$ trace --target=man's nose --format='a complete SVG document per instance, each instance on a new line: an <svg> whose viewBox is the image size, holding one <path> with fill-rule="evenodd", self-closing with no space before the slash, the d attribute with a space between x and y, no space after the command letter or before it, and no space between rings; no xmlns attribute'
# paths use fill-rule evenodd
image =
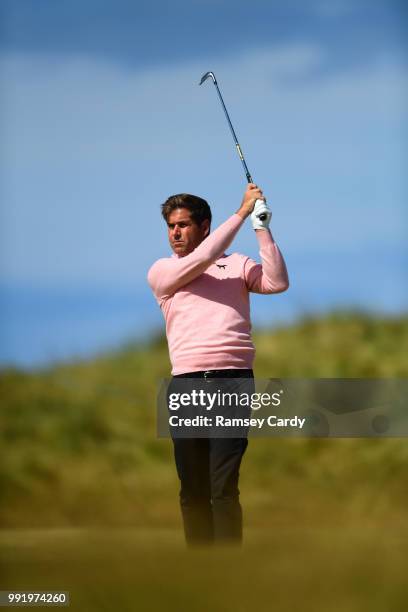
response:
<svg viewBox="0 0 408 612"><path fill-rule="evenodd" d="M179 226L175 225L174 230L174 235L175 237L179 237L181 234Z"/></svg>

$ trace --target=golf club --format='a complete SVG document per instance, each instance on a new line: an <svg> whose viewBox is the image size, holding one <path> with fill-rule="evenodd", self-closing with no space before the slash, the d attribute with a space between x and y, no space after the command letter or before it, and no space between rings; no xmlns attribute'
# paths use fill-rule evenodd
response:
<svg viewBox="0 0 408 612"><path fill-rule="evenodd" d="M217 81L213 72L206 72L202 77L199 85L202 85L210 76L215 86L224 111L226 117L235 143L236 148L244 169L248 183L253 183L253 180L249 171L233 127L220 91ZM266 213L261 213L263 214L258 215L259 219L263 222L266 218ZM259 200L255 201L255 206L256 205Z"/></svg>

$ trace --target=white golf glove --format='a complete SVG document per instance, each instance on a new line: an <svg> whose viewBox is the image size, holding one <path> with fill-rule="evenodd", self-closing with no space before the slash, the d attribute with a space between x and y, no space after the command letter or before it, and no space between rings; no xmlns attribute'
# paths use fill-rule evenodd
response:
<svg viewBox="0 0 408 612"><path fill-rule="evenodd" d="M263 229L268 229L272 214L271 210L269 208L264 200L258 199L255 203L253 212L251 214L251 218L252 226L254 230ZM259 217L260 215L264 215L266 219L262 220Z"/></svg>

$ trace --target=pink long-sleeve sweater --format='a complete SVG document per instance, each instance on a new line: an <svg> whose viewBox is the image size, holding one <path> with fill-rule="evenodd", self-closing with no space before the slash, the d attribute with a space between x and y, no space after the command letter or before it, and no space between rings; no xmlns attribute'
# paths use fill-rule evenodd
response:
<svg viewBox="0 0 408 612"><path fill-rule="evenodd" d="M269 230L256 231L262 264L257 263L248 257L237 253L224 254L244 221L238 214L234 214L215 230L191 253L183 257L176 255L156 261L148 272L148 281L164 315L173 375L203 370L252 368L255 352L251 337L249 292L268 294L284 291L288 286L288 276L284 260Z"/></svg>

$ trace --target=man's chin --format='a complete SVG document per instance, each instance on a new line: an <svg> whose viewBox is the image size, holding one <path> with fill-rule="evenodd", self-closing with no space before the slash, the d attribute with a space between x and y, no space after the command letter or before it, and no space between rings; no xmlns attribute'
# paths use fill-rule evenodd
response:
<svg viewBox="0 0 408 612"><path fill-rule="evenodd" d="M175 254L182 256L186 255L190 252L186 244L177 244L176 245L172 245L172 248Z"/></svg>

